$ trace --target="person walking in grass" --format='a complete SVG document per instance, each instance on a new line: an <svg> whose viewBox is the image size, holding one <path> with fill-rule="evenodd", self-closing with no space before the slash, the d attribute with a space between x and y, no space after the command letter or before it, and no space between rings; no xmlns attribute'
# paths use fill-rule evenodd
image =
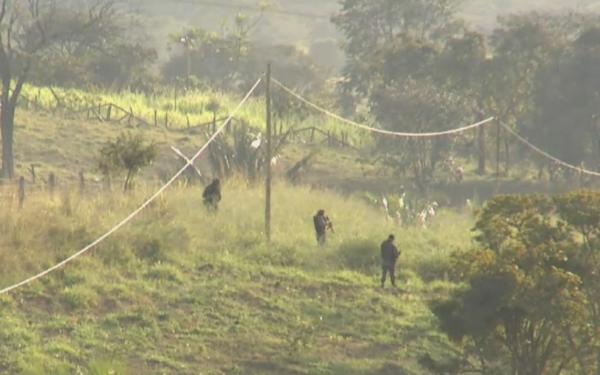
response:
<svg viewBox="0 0 600 375"><path fill-rule="evenodd" d="M381 287L384 288L388 272L389 273L392 286L395 287L395 266L400 254L394 243L395 238L392 233L381 245L382 270Z"/></svg>
<svg viewBox="0 0 600 375"><path fill-rule="evenodd" d="M203 198L204 204L209 211L217 211L219 202L220 202L222 197L221 194L221 189L220 180L217 178L212 181L211 184L206 187L203 193Z"/></svg>
<svg viewBox="0 0 600 375"><path fill-rule="evenodd" d="M333 231L333 224L325 214L325 211L321 208L313 218L314 227L315 229L317 242L319 246L324 246L326 242L327 231L329 230Z"/></svg>

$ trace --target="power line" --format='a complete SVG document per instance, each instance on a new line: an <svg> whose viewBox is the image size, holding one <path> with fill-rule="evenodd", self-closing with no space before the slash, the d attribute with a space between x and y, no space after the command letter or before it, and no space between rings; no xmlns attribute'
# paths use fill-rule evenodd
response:
<svg viewBox="0 0 600 375"><path fill-rule="evenodd" d="M454 129L444 131L420 133L398 132L375 128L367 125L361 124L343 117L325 109L303 97L273 78L272 81L289 95L297 99L316 110L326 115L349 125L356 127L375 133L386 135L408 138L429 138L455 134L483 126L493 121L495 118L491 117L482 121L466 126Z"/></svg>
<svg viewBox="0 0 600 375"><path fill-rule="evenodd" d="M546 158L564 167L577 171L577 172L597 177L600 177L600 172L591 171L584 168L573 165L555 157L536 146L512 129L505 124L501 124L504 129L518 140L537 153Z"/></svg>
<svg viewBox="0 0 600 375"><path fill-rule="evenodd" d="M281 15L314 19L326 19L328 20L332 17L329 15L298 11L275 9L268 7L261 7L238 3L223 3L215 1L205 0L178 0L179 3L194 4L220 8L242 10L261 13L268 13Z"/></svg>
<svg viewBox="0 0 600 375"><path fill-rule="evenodd" d="M493 117L477 123L460 128L446 131L425 133L412 133L396 132L375 128L349 120L329 111L306 99L281 83L274 78L271 80L288 94L320 112L321 112L344 123L373 132L386 135L390 135L402 137L431 137L459 133L474 128L482 126L496 119ZM600 177L600 172L593 171L570 164L552 155L536 146L506 125L502 123L500 125L511 135L531 149L542 156L566 168L574 170L580 173L596 177Z"/></svg>

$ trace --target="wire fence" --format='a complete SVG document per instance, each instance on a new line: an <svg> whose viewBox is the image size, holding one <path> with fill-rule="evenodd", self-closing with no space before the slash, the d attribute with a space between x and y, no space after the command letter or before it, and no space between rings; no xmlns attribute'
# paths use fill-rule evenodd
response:
<svg viewBox="0 0 600 375"><path fill-rule="evenodd" d="M50 267L39 273L10 286L8 286L0 290L0 295L8 293L16 289L33 282L45 276L78 258L92 249L132 220L154 201L184 173L188 168L189 164L187 164L176 173L161 187L135 210L101 236L77 252L58 263ZM190 164L194 162L223 131L230 124L231 120L235 115L243 106L259 85L262 79L259 79L245 96L235 109L231 113L229 117L224 122L215 132L209 140L196 152L194 156L190 158Z"/></svg>

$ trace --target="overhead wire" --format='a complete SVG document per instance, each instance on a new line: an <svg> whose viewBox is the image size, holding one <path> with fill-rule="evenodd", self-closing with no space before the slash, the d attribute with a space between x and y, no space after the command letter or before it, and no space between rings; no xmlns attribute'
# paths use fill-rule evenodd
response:
<svg viewBox="0 0 600 375"><path fill-rule="evenodd" d="M541 149L532 143L515 131L505 124L502 123L501 126L510 134L522 143L540 155L566 168L574 170L581 173L593 176L600 177L600 172L593 171L580 167L573 165L553 156L547 152Z"/></svg>
<svg viewBox="0 0 600 375"><path fill-rule="evenodd" d="M299 100L305 104L322 113L339 121L371 132L387 135L402 137L410 137L414 138L425 137L434 137L459 133L485 125L494 120L494 116L471 125L445 131L418 133L399 132L376 128L353 121L338 115L320 106L297 93L273 77L272 81L289 95ZM592 176L600 177L600 172L592 171L580 166L575 166L556 157L538 147L506 125L502 123L500 125L511 135L538 154L564 167L578 172L584 174Z"/></svg>
<svg viewBox="0 0 600 375"><path fill-rule="evenodd" d="M299 100L305 104L322 113L339 121L355 127L375 133L386 135L408 138L429 138L455 134L463 132L483 126L491 122L496 118L490 117L486 119L470 125L444 131L428 132L421 133L392 131L383 129L375 128L371 126L365 125L343 117L324 108L305 98L286 86L276 79L272 77L272 81L289 95Z"/></svg>

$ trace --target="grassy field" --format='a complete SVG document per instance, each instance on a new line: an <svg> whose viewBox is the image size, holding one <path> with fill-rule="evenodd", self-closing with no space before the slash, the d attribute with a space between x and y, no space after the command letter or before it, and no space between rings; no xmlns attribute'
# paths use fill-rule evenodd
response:
<svg viewBox="0 0 600 375"><path fill-rule="evenodd" d="M436 218L430 230L394 227L381 213L358 201L344 198L332 193L278 184L274 190L274 240L269 247L263 242L262 189L231 181L226 187L221 209L214 217L203 210L198 189L178 187L156 202L135 221L88 255L42 281L0 298L0 342L0 372L19 374L352 374L426 374L417 361L425 354L444 361L455 349L436 329L436 322L426 306L430 299L447 293L454 285L441 280L424 276L443 266L451 249L468 246L470 219L447 211ZM4 286L52 264L93 239L141 201L144 192L128 195L96 196L83 200L74 195L51 198L42 193L32 198L20 213L5 203L0 212L0 283ZM396 232L402 253L399 291L378 288L378 243L390 232ZM318 207L327 208L338 229L325 249L316 248L311 226L311 216Z"/></svg>
<svg viewBox="0 0 600 375"><path fill-rule="evenodd" d="M274 237L271 246L263 242L263 187L251 186L239 179L228 180L220 213L211 216L202 208L200 188L178 184L134 221L89 254L45 279L0 299L0 373L31 374L427 374L418 362L426 356L442 362L452 359L457 349L439 331L427 303L458 287L444 278L452 251L471 247L471 216L442 209L427 228L398 227L364 198L367 192L378 199L381 194L398 194L411 183L370 158L369 149L327 147L309 142L306 135L300 135L283 151L275 172L277 183L274 190ZM130 128L122 124L81 119L20 108L18 112L15 145L18 175L29 177L28 166L37 164L38 182L29 188L24 210L18 210L13 183L0 187L0 286L6 286L50 266L86 245L134 209L159 181L171 176L181 164L168 148L173 144L190 156L206 141L200 129ZM76 191L78 171L84 170L91 186L101 185L95 168L98 149L122 131L141 132L159 147L158 160L143 173L135 191L129 194L90 188L83 197ZM426 199L442 194L462 203L466 198L485 197L501 191L542 191L560 186L533 185L530 178L504 177L497 188L493 176L475 177L470 164L464 182L435 188ZM399 290L379 289L378 245L391 232L396 233L401 251ZM326 208L337 229L324 250L315 246L311 217L318 208ZM295 187L284 183L283 175L287 168L313 151L318 155ZM44 179L51 171L58 176L60 190L51 197L44 189ZM319 117L311 117L301 125L290 120L285 126L314 125Z"/></svg>
<svg viewBox="0 0 600 375"><path fill-rule="evenodd" d="M50 88L25 85L21 102L21 108L27 110L40 110L52 113L55 117L58 113L65 117L81 119L87 118L88 113L87 109L102 106L99 110L91 111L90 118L95 119L100 117L106 120L109 103L115 106L111 108L111 120L127 124L127 113L131 112L139 119L151 126L165 127L165 121L168 121L168 129L181 130L211 123L214 117L225 118L236 106L242 97L205 90L193 90L180 93L165 91L155 95L127 92L116 93L100 91L87 91L56 87ZM283 124L283 131L293 127L298 128L316 127L325 133L330 132L340 139L343 131L348 143L355 145L364 145L370 141L369 134L356 128L350 127L302 105L274 86L272 91L274 103L293 103L296 108L301 108L304 114L301 118L287 115L285 120L276 119L275 125L278 129ZM259 85L254 95L241 109L236 117L237 120L245 122L255 129L263 130L265 126L265 104L262 96L263 88ZM140 124L135 119L132 124Z"/></svg>
<svg viewBox="0 0 600 375"><path fill-rule="evenodd" d="M141 118L150 124L154 124L154 116L156 110L158 123L163 126L167 115L170 128L186 128L189 120L191 126L210 122L215 114L219 117L226 116L237 104L240 99L232 96L210 91L199 91L195 90L182 92L164 92L158 95L150 95L127 92L114 93L101 91L91 92L75 89L39 87L29 85L24 87L22 105L26 107L34 103L37 108L49 110L62 109L67 113L82 111L89 108L110 103L127 111L132 111L136 117ZM258 127L262 121L264 107L258 99L248 101L238 117ZM122 117L124 114L114 109L113 118ZM106 112L108 108L103 108L102 113Z"/></svg>
<svg viewBox="0 0 600 375"><path fill-rule="evenodd" d="M158 148L157 160L144 177L150 179L172 175L177 167L181 165L169 147L175 146L190 155L197 151L207 139L202 132L186 132L170 131L162 128L137 129L113 123L72 119L41 112L21 110L17 112L15 138L16 175L23 175L30 181L30 165L35 164L39 177L38 184L43 184L41 178L47 178L50 173L56 173L60 185L72 186L76 185L79 171L83 170L91 182L99 180L100 175L96 169L99 150L109 141L113 140L122 132L142 132L147 142L154 142Z"/></svg>

